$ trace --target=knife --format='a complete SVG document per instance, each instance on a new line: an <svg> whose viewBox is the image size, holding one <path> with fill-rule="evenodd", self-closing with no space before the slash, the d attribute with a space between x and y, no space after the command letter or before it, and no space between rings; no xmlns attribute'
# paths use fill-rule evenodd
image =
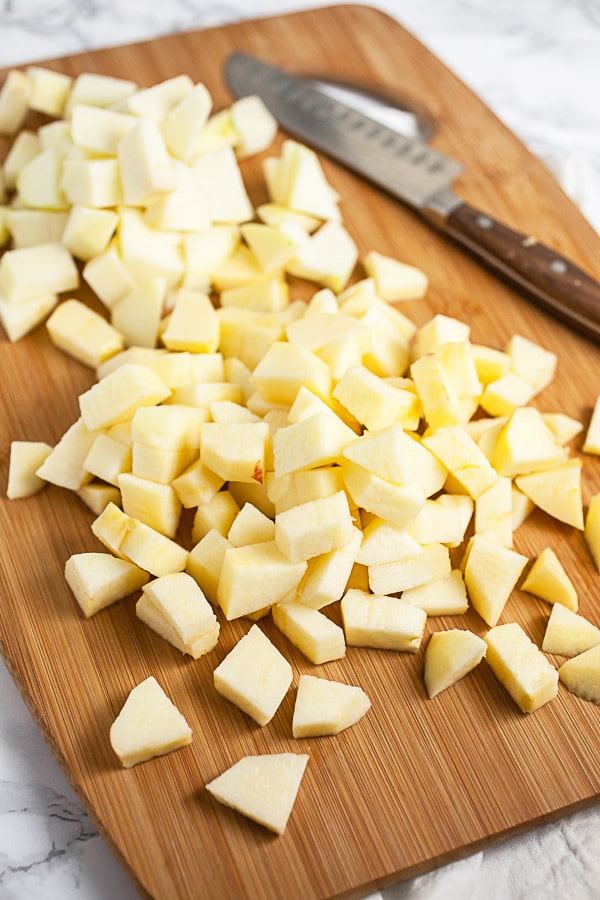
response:
<svg viewBox="0 0 600 900"><path fill-rule="evenodd" d="M418 211L425 219L462 245L501 276L508 279L542 308L596 342L600 342L600 283L570 260L533 237L514 230L457 196L450 185L463 169L462 165L425 143L405 136L330 95L320 84L265 63L247 54L235 51L225 63L225 79L234 96L258 95L284 130L320 150Z"/></svg>

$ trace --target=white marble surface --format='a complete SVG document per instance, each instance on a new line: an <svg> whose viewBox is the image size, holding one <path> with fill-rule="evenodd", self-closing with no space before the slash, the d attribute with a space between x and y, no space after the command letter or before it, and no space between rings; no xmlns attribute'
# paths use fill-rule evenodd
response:
<svg viewBox="0 0 600 900"><path fill-rule="evenodd" d="M395 16L441 58L535 151L544 158L596 228L600 229L600 0L501 0L379 0L370 4ZM84 812L27 711L4 666L0 669L0 900L131 900L138 896ZM581 812L383 892L386 900L563 900L597 900L600 896L600 806ZM0 65L9 66L97 47L120 44L178 30L187 30L250 17L246 2L211 3L203 0L176 0L150 5L146 0L0 0ZM318 6L300 0L252 0L253 17Z"/></svg>

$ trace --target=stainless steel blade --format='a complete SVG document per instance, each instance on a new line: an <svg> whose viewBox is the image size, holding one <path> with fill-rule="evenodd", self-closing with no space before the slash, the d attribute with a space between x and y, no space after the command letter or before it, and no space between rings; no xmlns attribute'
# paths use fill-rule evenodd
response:
<svg viewBox="0 0 600 900"><path fill-rule="evenodd" d="M232 93L239 97L257 94L285 130L339 161L362 176L418 209L426 209L432 199L447 189L463 168L461 164L435 150L422 141L411 139L331 95L319 86L241 52L234 52L225 64L225 76Z"/></svg>

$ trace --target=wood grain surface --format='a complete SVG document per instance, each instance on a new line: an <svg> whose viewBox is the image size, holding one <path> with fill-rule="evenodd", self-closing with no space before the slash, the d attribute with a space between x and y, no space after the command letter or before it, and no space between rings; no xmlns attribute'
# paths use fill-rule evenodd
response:
<svg viewBox="0 0 600 900"><path fill-rule="evenodd" d="M359 724L335 738L295 741L291 738L292 690L271 723L261 729L214 692L211 673L249 623L224 623L217 650L197 661L185 658L136 620L132 597L85 622L63 579L63 564L70 553L100 548L89 528L93 516L76 497L51 486L32 499L8 502L5 490L11 439L55 441L78 415L77 396L93 382L93 373L50 346L43 328L13 345L0 335L0 541L0 650L25 700L85 806L142 893L163 900L191 898L317 898L358 895L415 874L598 800L600 789L600 710L560 689L558 698L530 716L521 714L484 663L461 683L429 702L422 683L423 656L350 648L345 659L322 666L318 674L362 685L374 702L371 711ZM383 14L361 6L339 6L234 25L51 61L46 65L73 75L86 70L132 78L144 86L183 72L210 87L217 109L232 102L222 80L222 65L229 52L238 48L299 73L332 77L376 90L421 111L435 126L434 144L466 163L456 187L461 196L509 224L550 244L599 277L600 240L543 167L470 91L406 31ZM395 201L324 158L325 173L341 195L343 219L364 253L373 248L425 268L431 280L426 300L401 307L419 324L438 311L470 322L473 341L501 347L515 331L558 353L558 377L535 402L543 411L563 411L587 423L599 389L599 348L542 313ZM213 801L203 785L245 753L307 751L311 758L285 835L277 837ZM109 728L132 686L153 673L193 727L192 745L129 770L122 769L108 743ZM579 592L581 614L600 623L600 581L581 535L537 512L516 534L516 549L531 557L548 544L558 551ZM549 606L515 590L500 620L521 622L533 640L541 642ZM265 621L262 626L293 664L295 684L301 672L315 670ZM253 202L264 200L259 157L242 164ZM486 628L475 613L461 619L429 620L427 632L458 624L483 634ZM584 458L584 501L600 489L600 462Z"/></svg>

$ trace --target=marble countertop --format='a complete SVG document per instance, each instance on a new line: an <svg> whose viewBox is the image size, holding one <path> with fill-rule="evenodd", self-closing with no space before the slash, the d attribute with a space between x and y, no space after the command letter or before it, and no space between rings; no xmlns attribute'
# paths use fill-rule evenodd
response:
<svg viewBox="0 0 600 900"><path fill-rule="evenodd" d="M596 229L600 231L600 105L597 100L600 77L600 0L508 0L495 4L485 0L380 0L370 3L397 18L461 77L532 150L541 156ZM0 664L0 892L1 900L110 900L134 900L138 895L83 810L29 714L6 669ZM594 900L600 896L600 807L593 807L372 896L378 900L538 900L557 897L573 900ZM144 0L0 0L0 66L16 65L75 52L248 18L248 6L240 0L214 4L205 0L174 0L161 4L149 4ZM252 17L275 14L322 5L288 0L252 0Z"/></svg>

